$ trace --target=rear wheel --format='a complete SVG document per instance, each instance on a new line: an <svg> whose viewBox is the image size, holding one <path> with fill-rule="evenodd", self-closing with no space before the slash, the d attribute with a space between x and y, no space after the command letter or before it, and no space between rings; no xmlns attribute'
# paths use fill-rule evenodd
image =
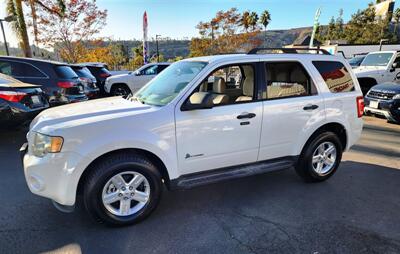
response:
<svg viewBox="0 0 400 254"><path fill-rule="evenodd" d="M99 161L93 165L85 183L83 196L86 209L98 221L113 225L127 225L136 223L146 218L156 207L160 199L162 188L161 176L152 162L145 157L140 155L127 153L119 153Z"/></svg>
<svg viewBox="0 0 400 254"><path fill-rule="evenodd" d="M126 84L116 84L112 86L111 93L112 96L124 96L124 97L129 95L130 93L131 95L131 90L129 88Z"/></svg>
<svg viewBox="0 0 400 254"><path fill-rule="evenodd" d="M324 132L317 135L310 140L306 145L302 153L296 166L296 170L299 175L305 180L309 182L316 182L323 181L327 179L333 175L336 171L340 163L342 156L342 151L343 149L340 141L336 134L329 132Z"/></svg>

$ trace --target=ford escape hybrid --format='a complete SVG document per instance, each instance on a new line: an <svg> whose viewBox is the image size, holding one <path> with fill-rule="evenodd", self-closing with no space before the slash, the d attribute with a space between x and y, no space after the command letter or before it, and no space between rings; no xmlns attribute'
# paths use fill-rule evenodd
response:
<svg viewBox="0 0 400 254"><path fill-rule="evenodd" d="M310 182L324 181L333 175L338 168L344 151L348 150L359 138L362 130L363 98L358 82L348 62L317 49L304 50L288 49L255 49L246 54L223 55L193 58L180 61L173 64L131 97L113 97L48 109L37 116L31 124L27 137L28 141L21 149L26 180L32 193L51 199L60 210L72 210L78 197L83 199L87 211L98 221L116 225L125 225L138 222L150 214L159 203L164 183L170 189L184 189L208 183L293 167L302 178Z"/></svg>

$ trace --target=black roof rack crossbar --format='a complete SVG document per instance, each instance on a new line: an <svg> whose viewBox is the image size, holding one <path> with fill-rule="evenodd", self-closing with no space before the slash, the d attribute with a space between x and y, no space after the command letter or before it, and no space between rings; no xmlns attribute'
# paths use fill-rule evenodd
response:
<svg viewBox="0 0 400 254"><path fill-rule="evenodd" d="M275 50L279 50L283 52L283 53L292 54L296 54L300 53L297 51L316 51L318 55L320 53L326 55L331 55L327 50L319 48L255 48L249 51L247 54L256 54L260 51L264 51L271 50L269 51Z"/></svg>

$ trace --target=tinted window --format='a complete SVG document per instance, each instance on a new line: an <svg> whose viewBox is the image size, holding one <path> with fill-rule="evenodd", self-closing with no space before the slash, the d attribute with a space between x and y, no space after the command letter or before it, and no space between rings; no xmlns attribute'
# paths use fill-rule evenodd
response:
<svg viewBox="0 0 400 254"><path fill-rule="evenodd" d="M0 72L6 75L12 76L10 75L12 75L11 68L11 64L8 62L4 61L0 61Z"/></svg>
<svg viewBox="0 0 400 254"><path fill-rule="evenodd" d="M83 68L79 67L73 67L73 69L75 72L79 77L83 77L91 79L94 79L94 77L91 73L88 68L84 67Z"/></svg>
<svg viewBox="0 0 400 254"><path fill-rule="evenodd" d="M354 84L350 74L346 68L342 63L333 61L313 61L314 65L319 72L326 83L329 89L333 93L346 92L350 91L354 91Z"/></svg>
<svg viewBox="0 0 400 254"><path fill-rule="evenodd" d="M56 66L55 69L55 71L58 77L64 79L71 79L76 78L78 77L76 73L73 71L71 67L67 66Z"/></svg>
<svg viewBox="0 0 400 254"><path fill-rule="evenodd" d="M45 75L36 68L29 64L18 62L11 61L9 62L3 61L5 62L0 62L0 72L4 74L16 77L20 77L41 78L46 77Z"/></svg>
<svg viewBox="0 0 400 254"><path fill-rule="evenodd" d="M393 55L393 53L376 53L372 54L368 54L365 58L361 64L361 66L387 66L387 65L392 57Z"/></svg>
<svg viewBox="0 0 400 254"><path fill-rule="evenodd" d="M152 65L154 66L151 66L147 68L142 71L141 70L142 75L155 75L157 74L157 70L158 66L156 65Z"/></svg>
<svg viewBox="0 0 400 254"><path fill-rule="evenodd" d="M159 65L158 64L157 73L161 73L164 69L168 67L170 65Z"/></svg>
<svg viewBox="0 0 400 254"><path fill-rule="evenodd" d="M352 66L359 66L364 59L366 57L362 56L357 56L359 57L355 57L349 60L349 64Z"/></svg>
<svg viewBox="0 0 400 254"><path fill-rule="evenodd" d="M301 64L296 62L278 62L274 63L265 63L266 71L266 88L263 94L263 99L271 99L304 96L312 95L317 93L315 87L312 82L308 74Z"/></svg>

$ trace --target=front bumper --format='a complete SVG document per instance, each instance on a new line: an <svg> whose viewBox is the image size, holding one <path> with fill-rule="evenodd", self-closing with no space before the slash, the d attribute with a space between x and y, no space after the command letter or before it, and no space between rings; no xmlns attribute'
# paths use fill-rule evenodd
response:
<svg viewBox="0 0 400 254"><path fill-rule="evenodd" d="M364 100L365 100L365 105L364 112L383 116L392 121L396 121L396 122L400 121L400 101L399 99L393 100L381 100L373 98L369 98L367 95ZM370 106L374 103L376 105L372 106Z"/></svg>
<svg viewBox="0 0 400 254"><path fill-rule="evenodd" d="M20 150L21 158L23 163L25 179L29 188L32 193L52 200L63 206L72 206L75 204L77 188L79 180L82 170L80 170L79 165L83 158L81 155L73 152L64 152L44 155L46 156L40 158L30 154L28 150L28 145L24 144Z"/></svg>

